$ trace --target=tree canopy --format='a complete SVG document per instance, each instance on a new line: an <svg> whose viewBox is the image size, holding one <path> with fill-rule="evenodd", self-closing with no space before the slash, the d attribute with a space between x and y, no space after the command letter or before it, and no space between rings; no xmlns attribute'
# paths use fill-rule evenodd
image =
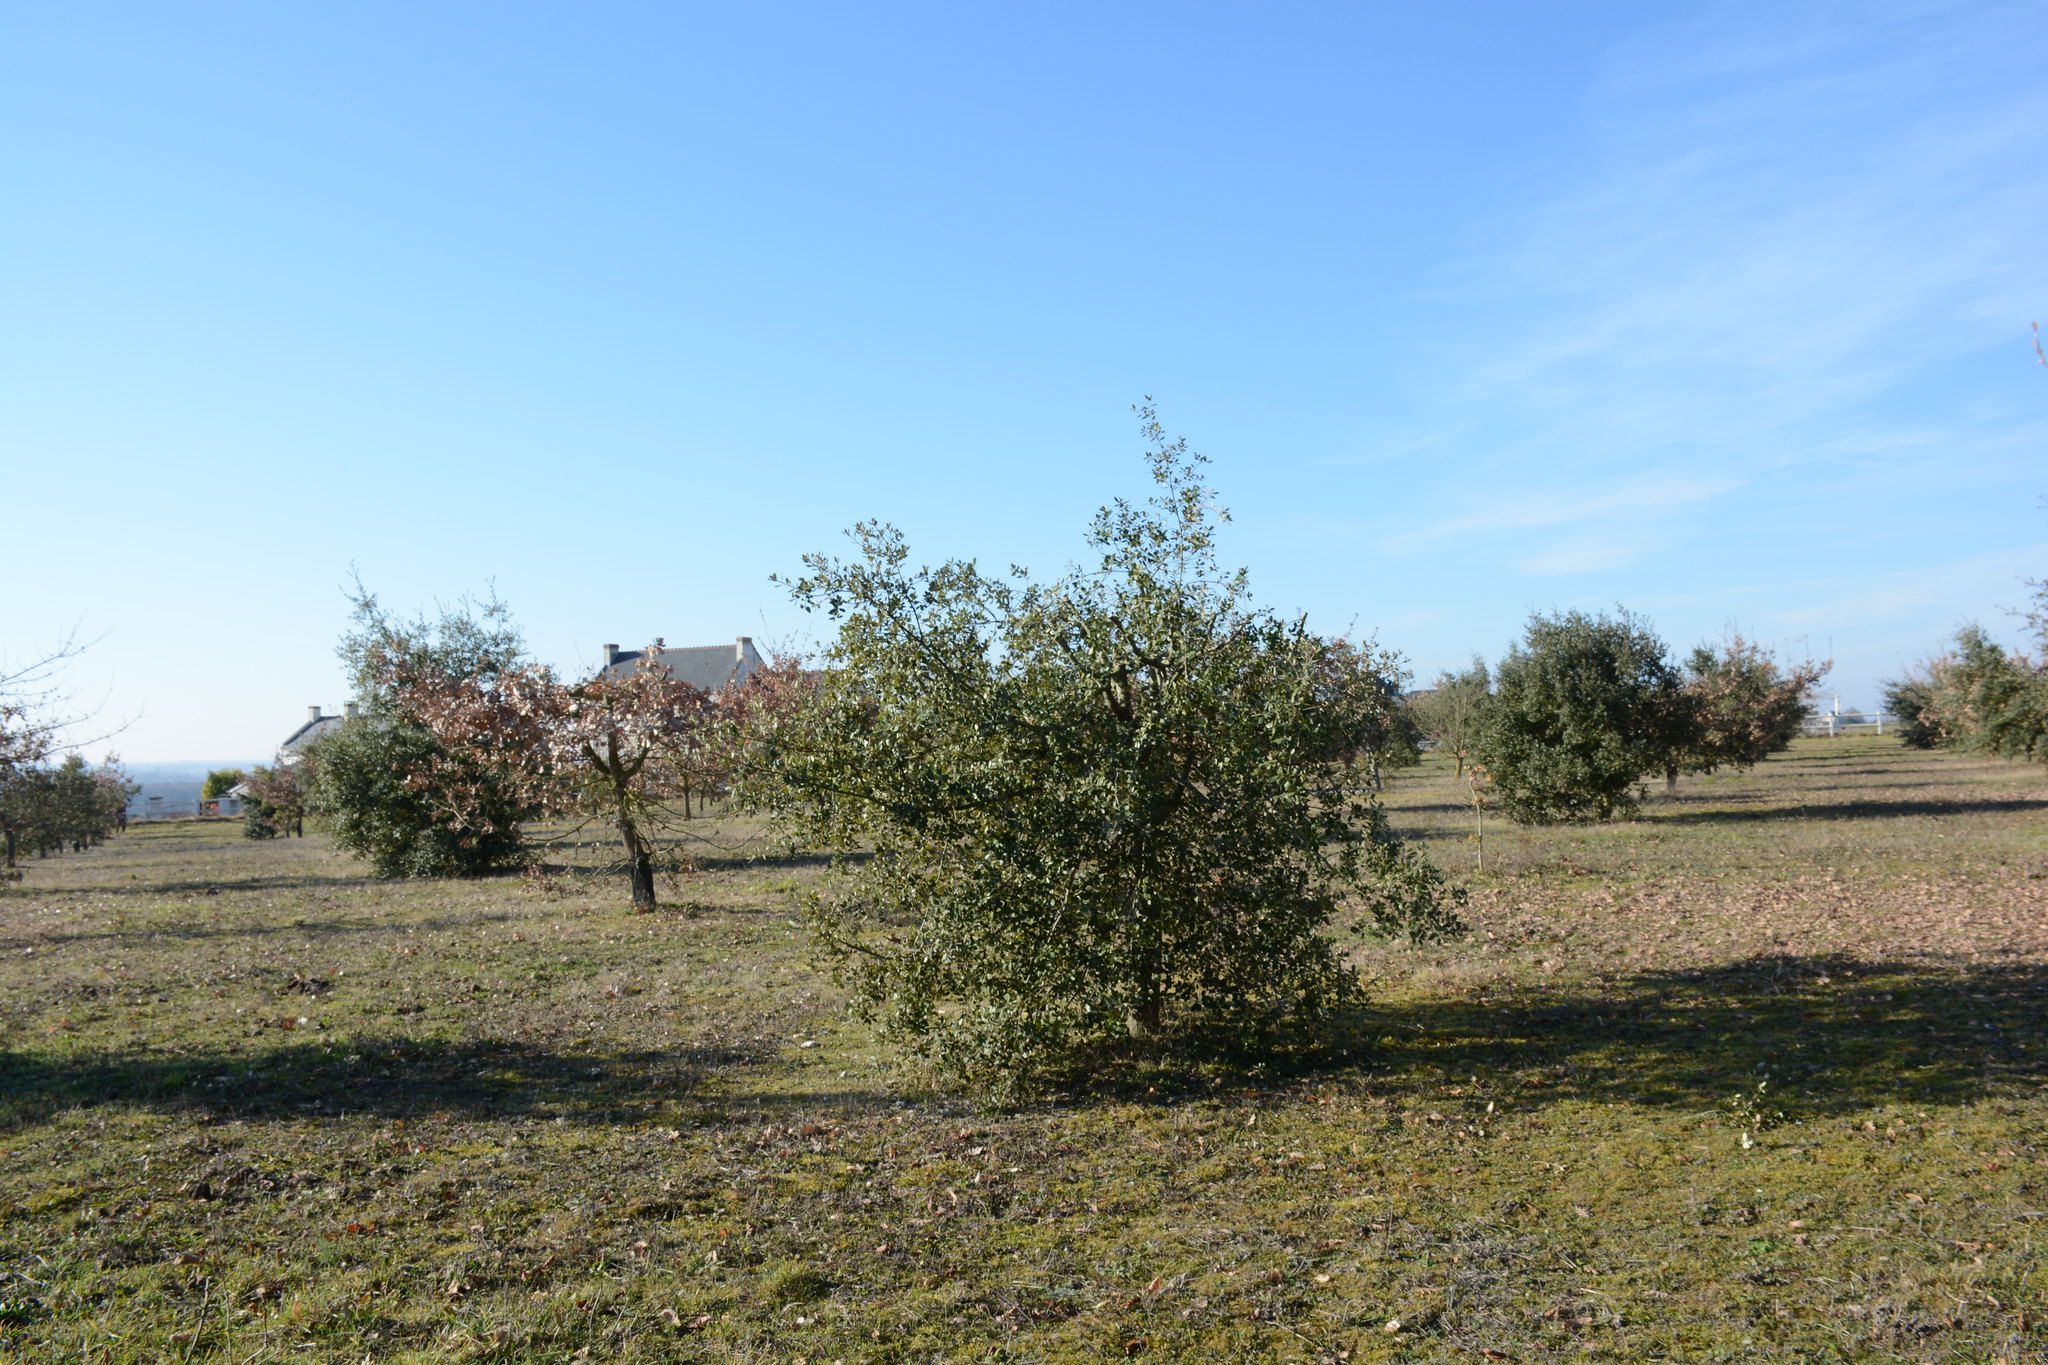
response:
<svg viewBox="0 0 2048 1365"><path fill-rule="evenodd" d="M1502 809L1519 822L1538 823L1605 819L1634 810L1643 775L1669 767L1687 749L1693 719L1678 670L1669 661L1664 645L1645 619L1618 608L1613 616L1572 611L1530 617L1523 640L1500 662L1478 747Z"/></svg>
<svg viewBox="0 0 2048 1365"><path fill-rule="evenodd" d="M1017 568L992 576L968 560L913 570L903 535L879 522L856 526L854 559L809 556L793 600L838 625L812 696L759 730L744 792L789 835L833 850L838 874L806 911L820 942L848 976L857 1009L955 1075L1010 1093L1089 1045L1218 1029L1241 1041L1319 1017L1357 989L1325 930L1346 909L1386 932L1426 936L1455 930L1454 898L1422 855L1397 844L1352 762L1388 736L1395 660L1380 651L1342 648L1253 605L1244 572L1224 572L1214 554L1221 513L1183 441L1168 441L1148 408L1142 414L1156 494L1142 507L1119 500L1100 510L1086 538L1094 561L1046 583Z"/></svg>
<svg viewBox="0 0 2048 1365"><path fill-rule="evenodd" d="M325 824L337 846L366 859L381 876L478 875L520 862L523 850L518 827L528 807L488 766L452 749L402 706L401 678L436 677L450 682L491 679L522 664L525 646L506 606L493 595L444 607L434 616L396 617L358 583L353 622L336 649L352 682L361 713L311 746L312 778L302 783L311 809ZM458 804L470 818L456 818Z"/></svg>
<svg viewBox="0 0 2048 1365"><path fill-rule="evenodd" d="M2002 647L1974 623L1958 630L1948 651L1925 661L1908 676L1887 683L1885 705L1901 718L1901 739L1908 747L1965 749L2025 760L2048 759L2048 662Z"/></svg>
<svg viewBox="0 0 2048 1365"><path fill-rule="evenodd" d="M1772 652L1734 631L1719 650L1705 644L1695 648L1686 665L1684 687L1692 706L1692 732L1680 760L1687 771L1710 772L1722 767L1749 768L1789 746L1813 711L1812 693L1831 666L1829 662L1805 662L1782 670Z"/></svg>

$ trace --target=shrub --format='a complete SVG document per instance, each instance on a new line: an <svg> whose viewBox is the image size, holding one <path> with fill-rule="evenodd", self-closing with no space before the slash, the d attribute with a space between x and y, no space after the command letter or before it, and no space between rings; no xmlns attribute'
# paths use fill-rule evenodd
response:
<svg viewBox="0 0 2048 1365"><path fill-rule="evenodd" d="M1948 738L1935 706L1937 686L1924 667L1922 673L1886 682L1883 689L1883 708L1898 719L1898 735L1906 747L1930 750L1944 746Z"/></svg>
<svg viewBox="0 0 2048 1365"><path fill-rule="evenodd" d="M1681 762L1687 771L1710 772L1724 765L1744 770L1789 747L1813 712L1812 692L1831 664L1807 662L1782 671L1772 652L1734 633L1719 651L1704 645L1695 649L1687 665L1685 685L1695 727Z"/></svg>
<svg viewBox="0 0 2048 1365"><path fill-rule="evenodd" d="M511 801L498 802L497 819L486 826L470 822L456 823L436 800L434 785L472 778L470 786L489 786L490 774L467 771L422 725L374 716L351 720L313 746L312 806L337 846L368 861L378 875L392 877L480 876L522 862L525 852L518 825L525 811Z"/></svg>
<svg viewBox="0 0 2048 1365"><path fill-rule="evenodd" d="M317 764L312 755L302 755L297 763L269 767L257 766L244 778L243 833L246 838L262 839L287 835L303 836L308 792Z"/></svg>
<svg viewBox="0 0 2048 1365"><path fill-rule="evenodd" d="M1478 746L1501 808L1518 822L1535 823L1605 819L1634 811L1643 774L1668 768L1688 748L1697 722L1663 644L1643 619L1618 608L1615 617L1578 612L1531 616L1522 642L1500 663Z"/></svg>
<svg viewBox="0 0 2048 1365"><path fill-rule="evenodd" d="M1423 937L1456 930L1453 899L1426 858L1397 844L1350 764L1388 736L1394 663L1386 654L1340 648L1251 605L1245 575L1220 571L1213 556L1217 510L1184 443L1167 441L1145 410L1156 496L1144 509L1119 501L1099 512L1088 538L1097 563L1050 583L983 575L972 561L910 571L903 537L880 523L856 527L857 560L810 556L793 598L839 623L814 694L760 730L740 794L773 814L785 834L831 848L838 873L806 909L819 940L849 981L856 1010L954 1075L996 1094L1014 1094L1081 1049L1122 1040L1201 1036L1249 1046L1353 998L1358 985L1324 930L1347 905L1384 931Z"/></svg>
<svg viewBox="0 0 2048 1365"><path fill-rule="evenodd" d="M2023 759L2048 759L2048 664L2001 648L1977 625L1958 630L1950 651L1925 662L1912 674L1886 684L1885 705L1901 717L1901 739L1908 747L1965 749Z"/></svg>
<svg viewBox="0 0 2048 1365"><path fill-rule="evenodd" d="M493 766L451 750L425 725L405 715L396 679L432 675L454 680L491 679L521 663L524 646L504 604L494 597L478 602L465 598L436 617L394 618L359 583L354 596L354 625L337 647L360 701L360 714L312 746L308 807L324 823L337 846L366 859L383 876L475 876L517 864L525 858L519 825L531 808Z"/></svg>

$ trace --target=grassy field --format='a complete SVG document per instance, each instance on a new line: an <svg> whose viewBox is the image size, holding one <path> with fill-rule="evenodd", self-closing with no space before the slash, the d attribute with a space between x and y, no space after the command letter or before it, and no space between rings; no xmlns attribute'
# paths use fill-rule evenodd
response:
<svg viewBox="0 0 2048 1365"><path fill-rule="evenodd" d="M95 852L34 863L0 908L0 1357L34 1361L1081 1361L2044 1361L2048 1350L2048 783L2034 770L1858 740L1810 741L1749 776L1689 779L1630 824L1528 832L1489 821L1482 875L1458 785L1439 761L1391 781L1394 819L1472 891L1471 938L1419 954L1360 944L1372 1004L1330 1047L1339 1064L1150 1092L1142 1080L996 1115L930 1095L843 1015L791 919L813 863L756 859L742 829L709 821L703 871L667 891L675 909L633 917L620 884L570 872L552 882L376 883L319 840L248 844L225 826L147 826Z"/></svg>

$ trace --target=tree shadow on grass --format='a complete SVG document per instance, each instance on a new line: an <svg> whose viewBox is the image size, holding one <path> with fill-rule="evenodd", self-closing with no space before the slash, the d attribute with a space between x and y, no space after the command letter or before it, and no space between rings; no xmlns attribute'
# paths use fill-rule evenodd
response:
<svg viewBox="0 0 2048 1365"><path fill-rule="evenodd" d="M761 1065L771 1050L740 1045L705 1045L670 1051L566 1052L488 1039L448 1045L394 1036L356 1036L345 1039L311 1037L244 1053L101 1053L56 1057L25 1051L0 1051L0 1132L10 1131L72 1108L118 1107L203 1113L209 1117L260 1120L335 1118L352 1115L410 1119L437 1116L471 1119L536 1117L611 1124L643 1112L649 1102L693 1097L710 1074Z"/></svg>
<svg viewBox="0 0 2048 1365"><path fill-rule="evenodd" d="M1949 967L1773 955L1714 967L1456 993L1423 991L1377 1000L1337 1018L1311 1038L1255 1056L1195 1047L1098 1055L1059 1079L1064 1096L1163 1102L1193 1093L1337 1083L1440 1103L1443 1083L1480 1078L1484 1090L1513 1093L1523 1110L1572 1099L1687 1111L1712 1110L1768 1081L1771 1101L1798 1116L1818 1117L1886 1104L1958 1104L2037 1090L2048 1078L2048 966L2036 964Z"/></svg>
<svg viewBox="0 0 2048 1365"><path fill-rule="evenodd" d="M1808 821L1864 820L1914 816L1939 817L2048 812L2048 797L1982 800L1956 799L1817 801L1811 804L1684 811L1649 811L1655 823L1683 825L1759 822L1791 820Z"/></svg>
<svg viewBox="0 0 2048 1365"><path fill-rule="evenodd" d="M1226 1058L1216 1051L1109 1058L1062 1078L1066 1104L1171 1099L1224 1088L1334 1082L1441 1103L1441 1083L1477 1075L1494 1093L1511 1089L1523 1111L1570 1099L1689 1111L1714 1110L1768 1079L1771 1099L1798 1117L1820 1118L1888 1104L1953 1105L2038 1092L2048 1075L2048 967L2038 963L1953 966L1774 956L1716 966L1447 995L1419 992L1361 1007L1294 1052ZM561 1119L588 1124L623 1122L666 1100L692 1100L711 1123L735 1105L758 1117L819 1109L885 1111L897 1096L884 1091L823 1094L772 1088L779 1049L769 1044L708 1044L670 1051L568 1051L486 1039L447 1044L389 1036L293 1036L251 1052L53 1054L0 1050L0 1133L72 1108L129 1107L274 1121L343 1116ZM704 1083L741 1072L770 1087L727 1095Z"/></svg>
<svg viewBox="0 0 2048 1365"><path fill-rule="evenodd" d="M285 874L260 874L182 879L170 881L141 881L43 889L44 895L141 899L160 898L168 896L259 891L356 891L378 884L381 879L363 872L348 873L301 872Z"/></svg>
<svg viewBox="0 0 2048 1365"><path fill-rule="evenodd" d="M398 920L374 917L369 911L353 918L310 918L302 915L274 922L217 923L199 919L173 924L153 924L140 928L38 933L0 937L0 954L29 949L41 950L75 944L130 944L143 940L205 941L262 938L289 935L308 940L350 935L402 936L413 931L458 931L511 921L516 917L507 911L485 909L466 914L433 916Z"/></svg>
<svg viewBox="0 0 2048 1365"><path fill-rule="evenodd" d="M835 854L804 851L795 853L773 852L728 856L710 855L696 855L694 859L698 870L707 872L827 869L835 864ZM837 861L848 866L864 865L872 856L864 852L837 855Z"/></svg>
<svg viewBox="0 0 2048 1365"><path fill-rule="evenodd" d="M1638 974L1603 983L1580 983L1447 999L1410 998L1361 1011L1334 1045L1401 1086L1403 1077L1511 1073L1531 1104L1568 1096L1659 1107L1712 1108L1766 1080L1788 1106L1815 1116L1854 1111L1883 1103L1958 1104L2038 1088L2048 1077L2048 966L2033 964L1948 967L1773 955L1709 968Z"/></svg>

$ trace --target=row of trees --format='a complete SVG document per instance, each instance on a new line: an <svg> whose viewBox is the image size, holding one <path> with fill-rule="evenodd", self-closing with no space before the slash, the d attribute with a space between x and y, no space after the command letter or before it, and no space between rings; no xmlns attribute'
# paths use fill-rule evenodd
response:
<svg viewBox="0 0 2048 1365"><path fill-rule="evenodd" d="M115 758L94 769L74 752L58 761L58 750L92 741L77 732L87 720L71 707L72 696L61 686L64 669L82 647L68 638L53 649L13 668L0 667L0 866L12 872L25 849L43 856L68 849L79 851L94 846L125 825L126 804L136 790Z"/></svg>
<svg viewBox="0 0 2048 1365"><path fill-rule="evenodd" d="M1661 774L1670 790L1680 774L1749 767L1788 746L1812 711L1812 692L1830 667L1825 661L1782 666L1769 650L1734 633L1720 647L1702 645L1678 663L1644 618L1619 609L1612 616L1572 611L1532 617L1521 640L1492 671L1478 658L1465 670L1447 673L1411 706L1419 728L1452 755L1461 777L1474 765L1493 799L1513 818L1526 824L1606 819L1634 812L1651 779Z"/></svg>
<svg viewBox="0 0 2048 1365"><path fill-rule="evenodd" d="M1979 625L1966 626L1955 635L1950 648L1885 687L1885 708L1901 718L1901 739L1911 747L1960 749L2024 760L2048 761L2048 582L2035 582L2031 609L2022 613L2040 651L2033 655L1999 646Z"/></svg>
<svg viewBox="0 0 2048 1365"><path fill-rule="evenodd" d="M58 761L18 765L0 777L0 840L4 840L4 867L15 868L20 854L29 850L40 856L63 851L84 851L126 827L126 808L138 787L129 780L115 758L95 768L75 752Z"/></svg>
<svg viewBox="0 0 2048 1365"><path fill-rule="evenodd" d="M648 663L663 647L657 639L633 671L570 682L531 660L504 602L465 599L434 617L397 618L359 589L353 626L340 645L361 713L289 767L258 771L246 782L253 799L247 819L251 837L299 831L308 812L319 815L338 845L367 859L384 876L478 875L525 863L533 855L525 830L542 819L600 822L616 833L635 909L655 908L658 844L708 794L729 785L735 752L765 717L794 698L802 674L791 661L778 660L726 693L710 695Z"/></svg>

